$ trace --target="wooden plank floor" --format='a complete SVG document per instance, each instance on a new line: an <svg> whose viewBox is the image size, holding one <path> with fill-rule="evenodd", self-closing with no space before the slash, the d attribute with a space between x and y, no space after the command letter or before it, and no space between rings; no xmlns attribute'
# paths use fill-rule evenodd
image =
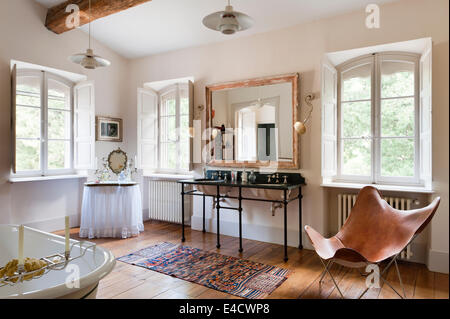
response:
<svg viewBox="0 0 450 319"><path fill-rule="evenodd" d="M324 281L320 286L318 281L322 270L320 261L314 252L310 250L299 250L293 247L288 249L289 259L287 263L283 262L283 248L279 245L243 239L244 253L238 253L238 238L226 236L221 236L221 249L216 249L215 234L196 231L186 227L186 245L223 254L290 269L292 273L288 279L268 297L289 299L306 298L339 298L339 294L333 285L330 278L326 275ZM206 298L211 299L218 298L225 299L237 297L136 266L118 262L113 271L100 282L97 298L148 299L152 298L199 299ZM181 234L180 225L152 221L145 223L145 231L137 237L126 239L100 239L90 240L101 246L110 249L117 258L157 243L164 242L180 243ZM425 265L412 263L400 262L400 269L408 298L432 298L449 299L449 275L437 273L428 271ZM335 264L331 270L346 298L356 298L365 288L365 279L360 276L357 270L350 270ZM370 289L364 298L399 298L389 287L385 285L380 289ZM388 273L388 278L393 286L400 291L400 286L393 266ZM71 231L71 238L78 239L78 229L74 227ZM63 231L56 234L63 235Z"/></svg>

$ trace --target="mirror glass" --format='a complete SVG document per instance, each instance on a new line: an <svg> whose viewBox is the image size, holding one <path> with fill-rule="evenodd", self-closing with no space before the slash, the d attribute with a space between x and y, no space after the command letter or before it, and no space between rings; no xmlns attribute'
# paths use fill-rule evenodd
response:
<svg viewBox="0 0 450 319"><path fill-rule="evenodd" d="M296 116L296 103L294 103L297 92L293 85L294 81L277 81L273 85L269 79L269 84L259 83L253 86L245 85L241 87L237 85L220 89L212 89L210 97L211 119L211 125L213 132L212 150L211 154L214 162L227 161L235 164L251 162L256 163L271 161L272 162L289 162L294 165L296 137L293 133L293 123Z"/></svg>
<svg viewBox="0 0 450 319"><path fill-rule="evenodd" d="M126 167L127 161L127 156L125 152L119 149L110 153L108 159L108 163L110 170L116 174L120 174Z"/></svg>

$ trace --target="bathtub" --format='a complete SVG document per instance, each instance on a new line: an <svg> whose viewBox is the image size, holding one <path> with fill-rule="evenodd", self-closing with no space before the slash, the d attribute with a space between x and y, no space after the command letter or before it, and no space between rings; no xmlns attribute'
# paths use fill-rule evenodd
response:
<svg viewBox="0 0 450 319"><path fill-rule="evenodd" d="M0 287L0 298L21 298L28 299L35 298L39 299L60 298L78 299L83 298L95 298L99 281L111 272L115 265L115 259L113 255L109 250L96 246L97 247L87 249L84 256L68 263L79 267L69 267L63 270L52 270L40 278L22 282L12 286L8 285ZM64 237L59 236L34 229L26 227L24 229L24 257L39 258L59 253L64 253L65 245ZM17 258L18 252L18 225L0 225L0 268L13 258ZM74 275L76 271L79 271L79 287L73 288L66 286L66 278ZM76 256L80 255L80 249L79 245L75 245L72 249L72 256ZM80 242L72 239L70 245Z"/></svg>

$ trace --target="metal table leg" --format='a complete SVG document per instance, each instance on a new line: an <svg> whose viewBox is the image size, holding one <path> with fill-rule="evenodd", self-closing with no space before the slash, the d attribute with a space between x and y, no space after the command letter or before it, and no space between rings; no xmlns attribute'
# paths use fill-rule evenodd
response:
<svg viewBox="0 0 450 319"><path fill-rule="evenodd" d="M302 240L302 203L302 199L303 195L302 194L302 190L300 186L299 191L298 201L299 203L299 247L297 248L302 249L303 249Z"/></svg>
<svg viewBox="0 0 450 319"><path fill-rule="evenodd" d="M182 242L185 242L185 213L184 196L185 195L184 188L184 183L181 183L181 193L182 201L181 205L182 217Z"/></svg>
<svg viewBox="0 0 450 319"><path fill-rule="evenodd" d="M239 209L238 207L239 215L239 252L243 252L242 239L242 189L243 188L239 187L239 199L238 197L239 203Z"/></svg>
<svg viewBox="0 0 450 319"><path fill-rule="evenodd" d="M216 200L217 200L216 206L217 216L217 242L216 247L219 248L220 248L220 187L221 186L217 185L217 196Z"/></svg>
<svg viewBox="0 0 450 319"><path fill-rule="evenodd" d="M288 205L287 196L287 190L284 190L284 261L286 262L288 261L287 246L287 203Z"/></svg>
<svg viewBox="0 0 450 319"><path fill-rule="evenodd" d="M205 197L206 197L204 193L203 195L203 233L207 232L206 231L205 224Z"/></svg>

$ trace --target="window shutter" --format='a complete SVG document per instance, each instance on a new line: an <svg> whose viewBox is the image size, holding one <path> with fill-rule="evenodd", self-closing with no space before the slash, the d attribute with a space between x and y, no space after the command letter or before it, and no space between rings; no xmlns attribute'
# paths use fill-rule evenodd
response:
<svg viewBox="0 0 450 319"><path fill-rule="evenodd" d="M17 67L18 66L14 65L11 74L11 157L12 155L11 162L11 169L14 174L16 173L16 87L17 71Z"/></svg>
<svg viewBox="0 0 450 319"><path fill-rule="evenodd" d="M158 166L158 94L150 89L144 89L138 88L138 121L137 125L138 129L137 136L137 163L137 168L142 169L155 170Z"/></svg>
<svg viewBox="0 0 450 319"><path fill-rule="evenodd" d="M322 174L323 180L330 180L337 172L337 71L325 57L322 63L321 78L322 122L321 120L322 130Z"/></svg>
<svg viewBox="0 0 450 319"><path fill-rule="evenodd" d="M420 176L427 188L431 188L432 176L432 55L431 40L429 46L420 59Z"/></svg>
<svg viewBox="0 0 450 319"><path fill-rule="evenodd" d="M86 81L77 84L74 88L74 168L82 170L95 168L95 94L94 83L90 81Z"/></svg>

